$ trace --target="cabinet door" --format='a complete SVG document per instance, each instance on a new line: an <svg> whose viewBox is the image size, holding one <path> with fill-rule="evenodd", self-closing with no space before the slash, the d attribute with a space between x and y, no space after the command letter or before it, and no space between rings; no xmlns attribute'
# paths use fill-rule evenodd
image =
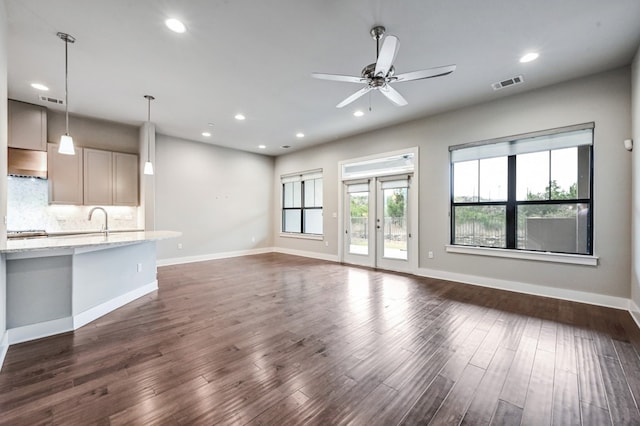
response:
<svg viewBox="0 0 640 426"><path fill-rule="evenodd" d="M113 173L114 177L113 186L113 205L123 205L134 206L138 205L138 156L134 154L130 154L113 152Z"/></svg>
<svg viewBox="0 0 640 426"><path fill-rule="evenodd" d="M47 156L48 164L49 204L62 204L83 205L83 148L75 147L76 155L68 155L58 154L58 144L48 144Z"/></svg>
<svg viewBox="0 0 640 426"><path fill-rule="evenodd" d="M16 148L43 151L47 151L47 115L46 108L40 106L16 101L8 100L8 146L12 148Z"/></svg>
<svg viewBox="0 0 640 426"><path fill-rule="evenodd" d="M84 162L84 205L111 205L113 202L113 182L112 153L108 151L99 150L84 148L83 152Z"/></svg>

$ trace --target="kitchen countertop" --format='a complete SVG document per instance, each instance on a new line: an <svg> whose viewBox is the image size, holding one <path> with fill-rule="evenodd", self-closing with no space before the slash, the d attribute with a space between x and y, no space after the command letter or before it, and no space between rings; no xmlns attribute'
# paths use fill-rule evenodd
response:
<svg viewBox="0 0 640 426"><path fill-rule="evenodd" d="M182 233L174 231L112 231L106 236L102 233L79 233L71 235L57 236L52 236L44 238L36 238L16 239L8 240L0 245L0 253L13 253L55 249L74 249L78 248L108 246L123 245L147 241L154 241L179 237Z"/></svg>

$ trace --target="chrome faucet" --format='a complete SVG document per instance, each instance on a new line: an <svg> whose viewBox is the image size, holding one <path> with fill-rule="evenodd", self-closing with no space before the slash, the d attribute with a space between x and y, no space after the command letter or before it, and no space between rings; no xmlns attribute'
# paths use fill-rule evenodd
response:
<svg viewBox="0 0 640 426"><path fill-rule="evenodd" d="M89 213L88 220L91 220L93 214L95 210L100 210L104 212L105 219L105 223L104 230L105 236L108 235L109 231L108 226L108 215L106 210L102 207L95 207L91 209Z"/></svg>

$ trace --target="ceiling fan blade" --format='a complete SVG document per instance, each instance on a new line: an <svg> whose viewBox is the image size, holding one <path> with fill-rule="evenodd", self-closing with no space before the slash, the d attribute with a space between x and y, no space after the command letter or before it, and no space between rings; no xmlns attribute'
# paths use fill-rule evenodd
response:
<svg viewBox="0 0 640 426"><path fill-rule="evenodd" d="M394 61L398 51L399 47L399 39L393 35L389 35L384 38L382 46L380 50L378 58L376 64L374 75L377 76L381 76L385 77L388 73Z"/></svg>
<svg viewBox="0 0 640 426"><path fill-rule="evenodd" d="M372 87L368 86L366 86L355 93L348 97L337 105L336 106L337 108L341 108L351 103L365 94L372 90Z"/></svg>
<svg viewBox="0 0 640 426"><path fill-rule="evenodd" d="M436 67L428 69L417 71L400 74L394 76L394 80L399 82L404 81L408 81L431 78L438 77L450 74L456 69L456 65L447 65L449 66Z"/></svg>
<svg viewBox="0 0 640 426"><path fill-rule="evenodd" d="M408 104L406 100L400 93L390 86L391 85L386 84L386 85L380 88L381 93L394 103L399 106L404 106Z"/></svg>
<svg viewBox="0 0 640 426"><path fill-rule="evenodd" d="M318 79L337 81L344 82L361 83L365 81L362 77L342 75L333 74L319 73L312 73L311 76Z"/></svg>

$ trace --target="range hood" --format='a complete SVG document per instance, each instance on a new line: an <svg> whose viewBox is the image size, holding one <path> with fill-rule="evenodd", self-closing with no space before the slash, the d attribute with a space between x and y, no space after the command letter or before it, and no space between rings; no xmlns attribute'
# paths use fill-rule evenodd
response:
<svg viewBox="0 0 640 426"><path fill-rule="evenodd" d="M33 177L45 179L47 178L47 152L41 151L28 150L13 148L8 148L8 174L12 176Z"/></svg>

